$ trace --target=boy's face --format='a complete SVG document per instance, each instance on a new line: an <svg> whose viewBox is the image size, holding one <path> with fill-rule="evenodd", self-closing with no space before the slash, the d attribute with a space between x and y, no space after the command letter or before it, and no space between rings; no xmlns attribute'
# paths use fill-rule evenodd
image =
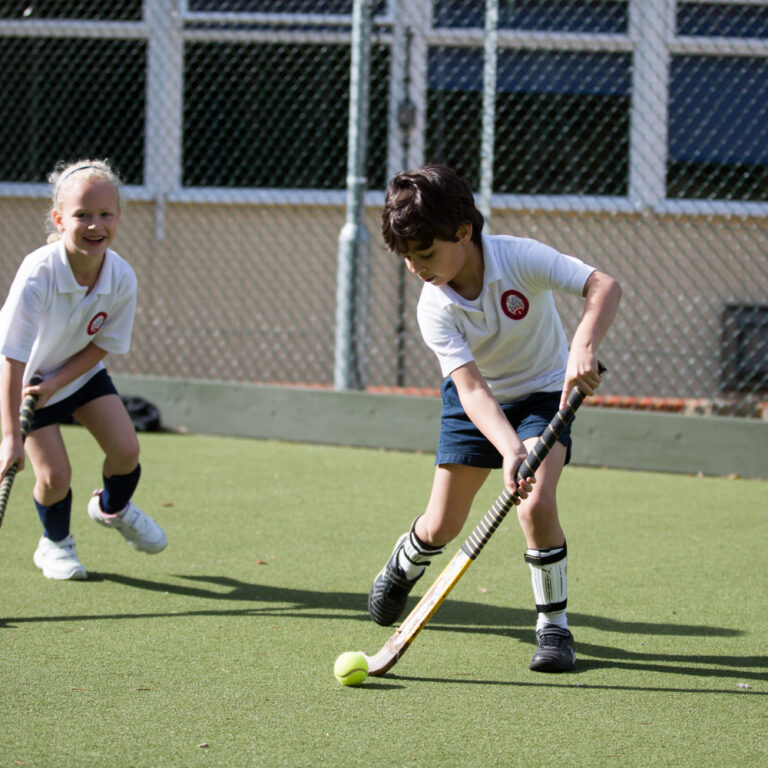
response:
<svg viewBox="0 0 768 768"><path fill-rule="evenodd" d="M472 225L463 224L457 232L458 242L442 240L436 238L427 249L419 250L417 244L409 243L409 250L404 256L408 270L421 280L436 286L442 286L450 284L454 287L461 284L468 271L474 271L474 266L471 262L472 249L467 248L471 241Z"/></svg>

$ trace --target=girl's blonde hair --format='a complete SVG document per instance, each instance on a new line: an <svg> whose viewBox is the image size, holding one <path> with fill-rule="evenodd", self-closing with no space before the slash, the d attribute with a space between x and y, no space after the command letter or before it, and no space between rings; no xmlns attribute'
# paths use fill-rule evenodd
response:
<svg viewBox="0 0 768 768"><path fill-rule="evenodd" d="M59 209L62 192L71 181L87 179L97 181L107 181L113 185L117 196L118 209L120 209L120 178L107 159L86 159L68 163L61 161L47 178L52 187L52 204L45 224L48 231L47 242L51 243L61 238L61 234L54 225L51 216L52 212Z"/></svg>

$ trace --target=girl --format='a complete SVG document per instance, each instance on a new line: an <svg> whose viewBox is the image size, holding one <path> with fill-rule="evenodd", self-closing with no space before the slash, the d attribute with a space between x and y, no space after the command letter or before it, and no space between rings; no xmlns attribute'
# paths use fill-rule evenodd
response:
<svg viewBox="0 0 768 768"><path fill-rule="evenodd" d="M120 216L119 180L108 163L101 160L85 160L58 166L49 179L53 186L49 244L29 254L20 266L0 314L0 418L3 424L0 447L0 478L16 460L23 469L24 453L19 424L19 409L23 397L32 392L40 396L25 446L35 474L34 501L44 530L32 560L48 579L86 579L86 570L79 561L70 529L71 504L71 469L59 426L73 417L93 435L104 452L103 490L95 491L88 505L88 515L97 523L118 530L133 548L153 554L166 548L166 536L160 527L130 501L140 477L139 446L132 422L102 361L108 353L126 354L129 350L136 303L136 277L130 265L111 249ZM37 372L44 380L35 387L28 382Z"/></svg>

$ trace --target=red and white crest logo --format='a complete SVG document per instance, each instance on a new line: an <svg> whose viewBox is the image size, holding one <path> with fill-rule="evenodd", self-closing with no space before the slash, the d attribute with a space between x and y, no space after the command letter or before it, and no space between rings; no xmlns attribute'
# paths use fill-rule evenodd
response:
<svg viewBox="0 0 768 768"><path fill-rule="evenodd" d="M94 316L90 321L87 328L87 333L90 335L95 335L101 328L108 317L106 312L101 311Z"/></svg>
<svg viewBox="0 0 768 768"><path fill-rule="evenodd" d="M529 301L524 295L517 291L513 290L508 290L501 295L501 307L504 313L510 318L514 320L521 320L526 316L529 310Z"/></svg>

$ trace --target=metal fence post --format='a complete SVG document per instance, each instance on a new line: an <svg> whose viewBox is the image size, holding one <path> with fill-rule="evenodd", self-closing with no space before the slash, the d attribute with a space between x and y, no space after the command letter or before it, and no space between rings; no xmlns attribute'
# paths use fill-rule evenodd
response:
<svg viewBox="0 0 768 768"><path fill-rule="evenodd" d="M360 290L362 281L367 278L370 255L370 237L364 221L367 180L366 173L369 96L371 17L370 0L355 0L353 6L351 49L349 123L346 199L346 221L340 232L338 245L336 327L335 333L334 384L336 390L359 389L364 386L360 356L365 320L364 316L367 291Z"/></svg>
<svg viewBox="0 0 768 768"><path fill-rule="evenodd" d="M491 216L495 146L495 126L498 46L498 21L499 15L498 0L486 0L484 51L483 87L480 181L479 207L485 219L486 226L490 227Z"/></svg>

